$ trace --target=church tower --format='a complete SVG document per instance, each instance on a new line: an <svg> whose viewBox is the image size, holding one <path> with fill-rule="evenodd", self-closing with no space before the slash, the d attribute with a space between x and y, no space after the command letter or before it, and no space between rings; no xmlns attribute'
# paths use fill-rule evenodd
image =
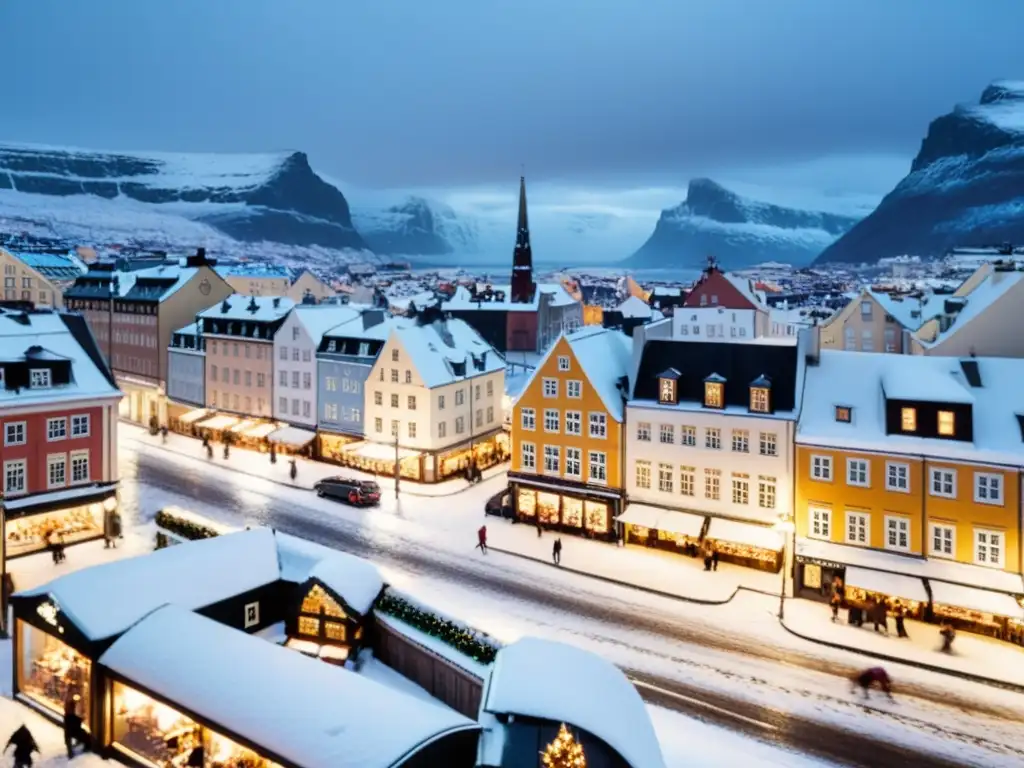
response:
<svg viewBox="0 0 1024 768"><path fill-rule="evenodd" d="M525 178L521 176L517 232L513 258L510 298L513 303L529 303L533 301L536 286L533 279L532 262L532 253L529 234L525 185Z"/></svg>

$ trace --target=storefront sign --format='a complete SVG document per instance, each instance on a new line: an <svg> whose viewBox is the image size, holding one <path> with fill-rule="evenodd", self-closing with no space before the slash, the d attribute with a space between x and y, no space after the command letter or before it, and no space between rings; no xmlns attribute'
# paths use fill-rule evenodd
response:
<svg viewBox="0 0 1024 768"><path fill-rule="evenodd" d="M847 567L845 564L835 562L821 559L804 556L797 556L797 562L802 563L815 564L825 568L836 569L843 569Z"/></svg>

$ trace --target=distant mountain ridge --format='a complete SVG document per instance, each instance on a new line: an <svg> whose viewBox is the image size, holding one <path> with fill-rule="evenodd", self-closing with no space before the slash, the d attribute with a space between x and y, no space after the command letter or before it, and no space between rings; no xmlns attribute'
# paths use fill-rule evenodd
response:
<svg viewBox="0 0 1024 768"><path fill-rule="evenodd" d="M374 253L390 255L440 256L456 252L471 253L479 249L478 230L473 221L459 216L450 206L411 195L401 202L381 209L358 205L353 207L352 216L356 227Z"/></svg>
<svg viewBox="0 0 1024 768"><path fill-rule="evenodd" d="M962 105L932 121L908 175L881 201L874 211L819 255L816 263L861 263L904 254L938 258L953 248L1024 242L1024 81L998 81L985 88L977 104Z"/></svg>
<svg viewBox="0 0 1024 768"><path fill-rule="evenodd" d="M748 266L767 261L787 262L798 265L807 264L827 246L857 223L857 218L843 215L790 208L743 197L706 178L698 178L689 182L686 200L677 206L663 210L653 232L640 249L625 261L630 266L640 268L671 267L700 267L710 254L731 268Z"/></svg>

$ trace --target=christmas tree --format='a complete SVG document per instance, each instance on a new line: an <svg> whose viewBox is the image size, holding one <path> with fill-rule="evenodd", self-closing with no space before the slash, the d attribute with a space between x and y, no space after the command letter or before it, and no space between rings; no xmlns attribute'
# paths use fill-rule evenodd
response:
<svg viewBox="0 0 1024 768"><path fill-rule="evenodd" d="M542 763L545 768L586 768L586 761L582 747L563 723L555 740L548 745L542 757Z"/></svg>

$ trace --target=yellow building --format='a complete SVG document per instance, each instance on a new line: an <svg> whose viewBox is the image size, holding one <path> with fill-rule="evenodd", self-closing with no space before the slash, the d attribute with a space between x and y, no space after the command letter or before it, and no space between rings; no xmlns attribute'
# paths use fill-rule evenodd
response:
<svg viewBox="0 0 1024 768"><path fill-rule="evenodd" d="M0 247L0 263L3 273L3 300L29 302L40 308L63 308L63 291L87 270L86 266L77 256L36 252L15 253Z"/></svg>
<svg viewBox="0 0 1024 768"><path fill-rule="evenodd" d="M1024 612L1016 598L1024 593L1021 571L1021 472L1024 465L1024 389L1018 385L1024 375L1024 360L1005 358L947 358L822 350L817 365L808 366L803 406L796 437L795 512L797 543L795 580L797 595L827 597L834 578L842 578L853 600L875 595L901 599L916 613L954 620L966 628L1006 638L1024 638Z"/></svg>
<svg viewBox="0 0 1024 768"><path fill-rule="evenodd" d="M624 395L631 354L630 339L620 332L598 328L585 328L557 340L530 377L514 407L511 421L512 465L508 480L517 519L570 533L610 539L614 537L614 518L621 514L623 502Z"/></svg>

